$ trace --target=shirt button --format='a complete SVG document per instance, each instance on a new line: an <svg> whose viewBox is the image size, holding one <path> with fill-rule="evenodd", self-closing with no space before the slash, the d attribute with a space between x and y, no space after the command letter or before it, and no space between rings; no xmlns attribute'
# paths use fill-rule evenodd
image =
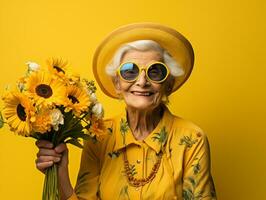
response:
<svg viewBox="0 0 266 200"><path fill-rule="evenodd" d="M136 187L135 190L138 191L140 190L140 187Z"/></svg>
<svg viewBox="0 0 266 200"><path fill-rule="evenodd" d="M137 164L140 164L141 162L141 160L137 160Z"/></svg>

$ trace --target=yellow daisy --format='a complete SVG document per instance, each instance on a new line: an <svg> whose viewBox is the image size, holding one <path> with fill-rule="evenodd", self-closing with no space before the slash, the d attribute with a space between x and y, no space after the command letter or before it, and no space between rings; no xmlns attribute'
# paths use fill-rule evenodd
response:
<svg viewBox="0 0 266 200"><path fill-rule="evenodd" d="M45 133L51 131L51 126L52 128L51 121L51 116L49 111L45 110L46 111L41 111L36 115L35 120L32 124L32 128L34 132L43 133Z"/></svg>
<svg viewBox="0 0 266 200"><path fill-rule="evenodd" d="M7 121L12 131L13 131L23 136L29 136L31 132L31 127L30 122L33 117L34 119L34 112L35 110L33 106L31 101L22 93L18 92L10 92L9 94L5 96L4 101L5 106L4 104L3 114Z"/></svg>
<svg viewBox="0 0 266 200"><path fill-rule="evenodd" d="M78 116L83 112L86 112L88 109L89 104L90 106L90 99L88 94L85 88L83 87L79 87L75 85L71 85L67 87L67 98L66 109L65 111L67 112L71 110L72 110L75 115Z"/></svg>
<svg viewBox="0 0 266 200"><path fill-rule="evenodd" d="M48 68L48 69L51 73L56 75L60 77L61 78L65 79L65 77L67 66L67 62L62 60L63 59L50 58L52 59L47 60Z"/></svg>
<svg viewBox="0 0 266 200"><path fill-rule="evenodd" d="M34 72L28 77L26 85L26 89L29 94L34 100L35 101L37 106L49 106L60 105L64 105L66 98L66 87L63 82L58 80L54 78L49 74L43 71L37 71L39 72Z"/></svg>
<svg viewBox="0 0 266 200"><path fill-rule="evenodd" d="M91 136L96 136L97 140L102 140L104 136L106 133L106 129L107 129L105 125L103 120L101 119L99 119L93 118L91 122L91 125L87 131L88 131Z"/></svg>

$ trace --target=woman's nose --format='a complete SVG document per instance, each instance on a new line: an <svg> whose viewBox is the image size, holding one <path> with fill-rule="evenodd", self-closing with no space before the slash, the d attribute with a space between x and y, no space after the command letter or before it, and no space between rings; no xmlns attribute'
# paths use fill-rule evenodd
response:
<svg viewBox="0 0 266 200"><path fill-rule="evenodd" d="M149 82L147 79L146 74L144 70L142 70L137 80L136 81L136 85L143 87L144 86L148 84Z"/></svg>

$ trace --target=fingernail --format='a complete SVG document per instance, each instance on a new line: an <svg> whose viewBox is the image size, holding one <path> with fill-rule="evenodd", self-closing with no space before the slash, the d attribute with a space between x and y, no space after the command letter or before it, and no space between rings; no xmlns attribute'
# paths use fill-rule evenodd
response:
<svg viewBox="0 0 266 200"><path fill-rule="evenodd" d="M60 160L60 158L55 158L55 162L59 162Z"/></svg>
<svg viewBox="0 0 266 200"><path fill-rule="evenodd" d="M55 153L61 153L59 152L58 151L58 147L56 147L53 149L57 152Z"/></svg>

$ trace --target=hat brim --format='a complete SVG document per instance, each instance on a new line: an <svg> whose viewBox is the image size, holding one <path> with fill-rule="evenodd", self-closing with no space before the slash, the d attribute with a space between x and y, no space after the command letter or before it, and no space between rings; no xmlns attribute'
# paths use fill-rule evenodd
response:
<svg viewBox="0 0 266 200"><path fill-rule="evenodd" d="M119 28L114 31L107 36L98 47L95 52L93 59L93 71L95 78L99 85L102 91L107 95L113 98L118 98L115 88L113 84L112 79L106 72L106 67L109 63L117 50L121 45L138 40L152 40L156 42L170 54L180 65L184 71L183 75L175 78L175 82L173 87L172 92L176 91L179 88L184 84L190 75L192 71L194 62L194 54L193 49L189 41L185 37L175 30L166 26L160 24L150 23L138 23L134 24L130 24Z"/></svg>

